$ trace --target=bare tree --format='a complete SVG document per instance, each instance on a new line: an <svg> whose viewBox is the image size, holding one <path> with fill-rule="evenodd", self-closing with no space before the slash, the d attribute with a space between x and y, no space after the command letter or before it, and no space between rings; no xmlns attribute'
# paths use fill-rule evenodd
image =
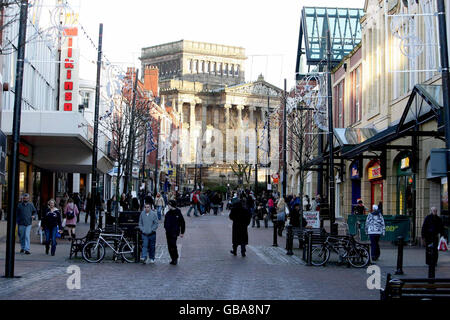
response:
<svg viewBox="0 0 450 320"><path fill-rule="evenodd" d="M304 192L304 188L308 171L306 169L306 164L312 159L316 152L317 148L316 144L318 140L318 133L314 123L313 116L314 112L312 107L306 104L305 100L301 100L290 110L287 121L288 129L287 145L288 150L292 152L295 161L289 164L294 171L294 173L298 172L300 180L299 191L300 200L303 200ZM303 214L303 204L301 207L301 214Z"/></svg>

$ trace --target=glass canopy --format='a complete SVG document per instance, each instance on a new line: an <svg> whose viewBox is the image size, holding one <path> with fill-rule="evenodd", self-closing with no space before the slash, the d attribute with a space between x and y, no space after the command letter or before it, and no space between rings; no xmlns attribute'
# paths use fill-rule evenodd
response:
<svg viewBox="0 0 450 320"><path fill-rule="evenodd" d="M442 125L443 105L443 94L441 85L427 85L421 84L415 86L400 121L397 131L397 133L402 133L433 119L437 119L438 123L438 127Z"/></svg>
<svg viewBox="0 0 450 320"><path fill-rule="evenodd" d="M356 145L362 143L376 135L379 132L374 128L334 128L334 134L338 141L341 146L352 145Z"/></svg>
<svg viewBox="0 0 450 320"><path fill-rule="evenodd" d="M332 60L333 64L337 64L357 46L361 41L361 29L360 20L364 13L364 9L341 8L303 7L302 14L299 43L299 58L306 50L307 62L308 65L316 65L327 58L327 30L330 29L332 52Z"/></svg>

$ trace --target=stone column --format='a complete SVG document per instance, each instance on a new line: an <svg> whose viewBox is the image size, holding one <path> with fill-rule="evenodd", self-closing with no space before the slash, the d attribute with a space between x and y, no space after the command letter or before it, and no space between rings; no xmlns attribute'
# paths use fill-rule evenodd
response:
<svg viewBox="0 0 450 320"><path fill-rule="evenodd" d="M229 129L230 127L230 111L232 106L228 104L225 104L224 106L225 110L225 114L226 122L225 130Z"/></svg>
<svg viewBox="0 0 450 320"><path fill-rule="evenodd" d="M256 107L252 106L250 107L249 108L250 114L249 119L250 127L254 127L256 126L255 119L255 115Z"/></svg>
<svg viewBox="0 0 450 320"><path fill-rule="evenodd" d="M230 104L226 104L224 105L225 111L225 126L223 134L224 140L223 138L224 148L224 153L223 151L224 158L224 162L227 162L226 155L229 151L228 149L227 151L227 143L229 136L228 138L227 130L231 129L230 128L230 111L232 106Z"/></svg>
<svg viewBox="0 0 450 320"><path fill-rule="evenodd" d="M195 161L196 141L196 137L195 132L197 127L196 124L196 120L195 111L196 103L191 101L190 106L190 146L191 162L194 163Z"/></svg>
<svg viewBox="0 0 450 320"><path fill-rule="evenodd" d="M238 123L240 130L243 126L242 111L243 111L245 107L243 105L239 105L237 106L238 114Z"/></svg>
<svg viewBox="0 0 450 320"><path fill-rule="evenodd" d="M213 121L213 125L215 129L219 129L219 125L220 121L219 118L220 120L219 110L218 106L213 106L213 114L214 116Z"/></svg>

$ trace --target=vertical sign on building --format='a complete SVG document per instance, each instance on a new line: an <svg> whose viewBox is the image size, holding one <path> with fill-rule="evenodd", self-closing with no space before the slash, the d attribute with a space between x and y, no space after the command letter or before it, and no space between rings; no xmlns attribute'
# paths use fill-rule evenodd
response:
<svg viewBox="0 0 450 320"><path fill-rule="evenodd" d="M61 57L60 90L60 106L59 110L67 112L78 111L79 71L79 59L78 36L78 14L74 13L66 13L63 19L64 27L61 37Z"/></svg>

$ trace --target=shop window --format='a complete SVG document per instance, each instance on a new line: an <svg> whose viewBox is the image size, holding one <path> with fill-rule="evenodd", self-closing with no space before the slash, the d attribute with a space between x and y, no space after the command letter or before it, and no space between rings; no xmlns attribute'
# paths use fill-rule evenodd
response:
<svg viewBox="0 0 450 320"><path fill-rule="evenodd" d="M415 178L411 166L411 156L408 154L403 154L396 158L397 176L397 215L414 216L414 200Z"/></svg>
<svg viewBox="0 0 450 320"><path fill-rule="evenodd" d="M368 178L370 182L371 186L371 204L369 209L371 210L373 205L377 205L381 202L383 202L383 178L381 174L381 166L379 161L377 160L378 161L373 161L369 164L368 169Z"/></svg>

